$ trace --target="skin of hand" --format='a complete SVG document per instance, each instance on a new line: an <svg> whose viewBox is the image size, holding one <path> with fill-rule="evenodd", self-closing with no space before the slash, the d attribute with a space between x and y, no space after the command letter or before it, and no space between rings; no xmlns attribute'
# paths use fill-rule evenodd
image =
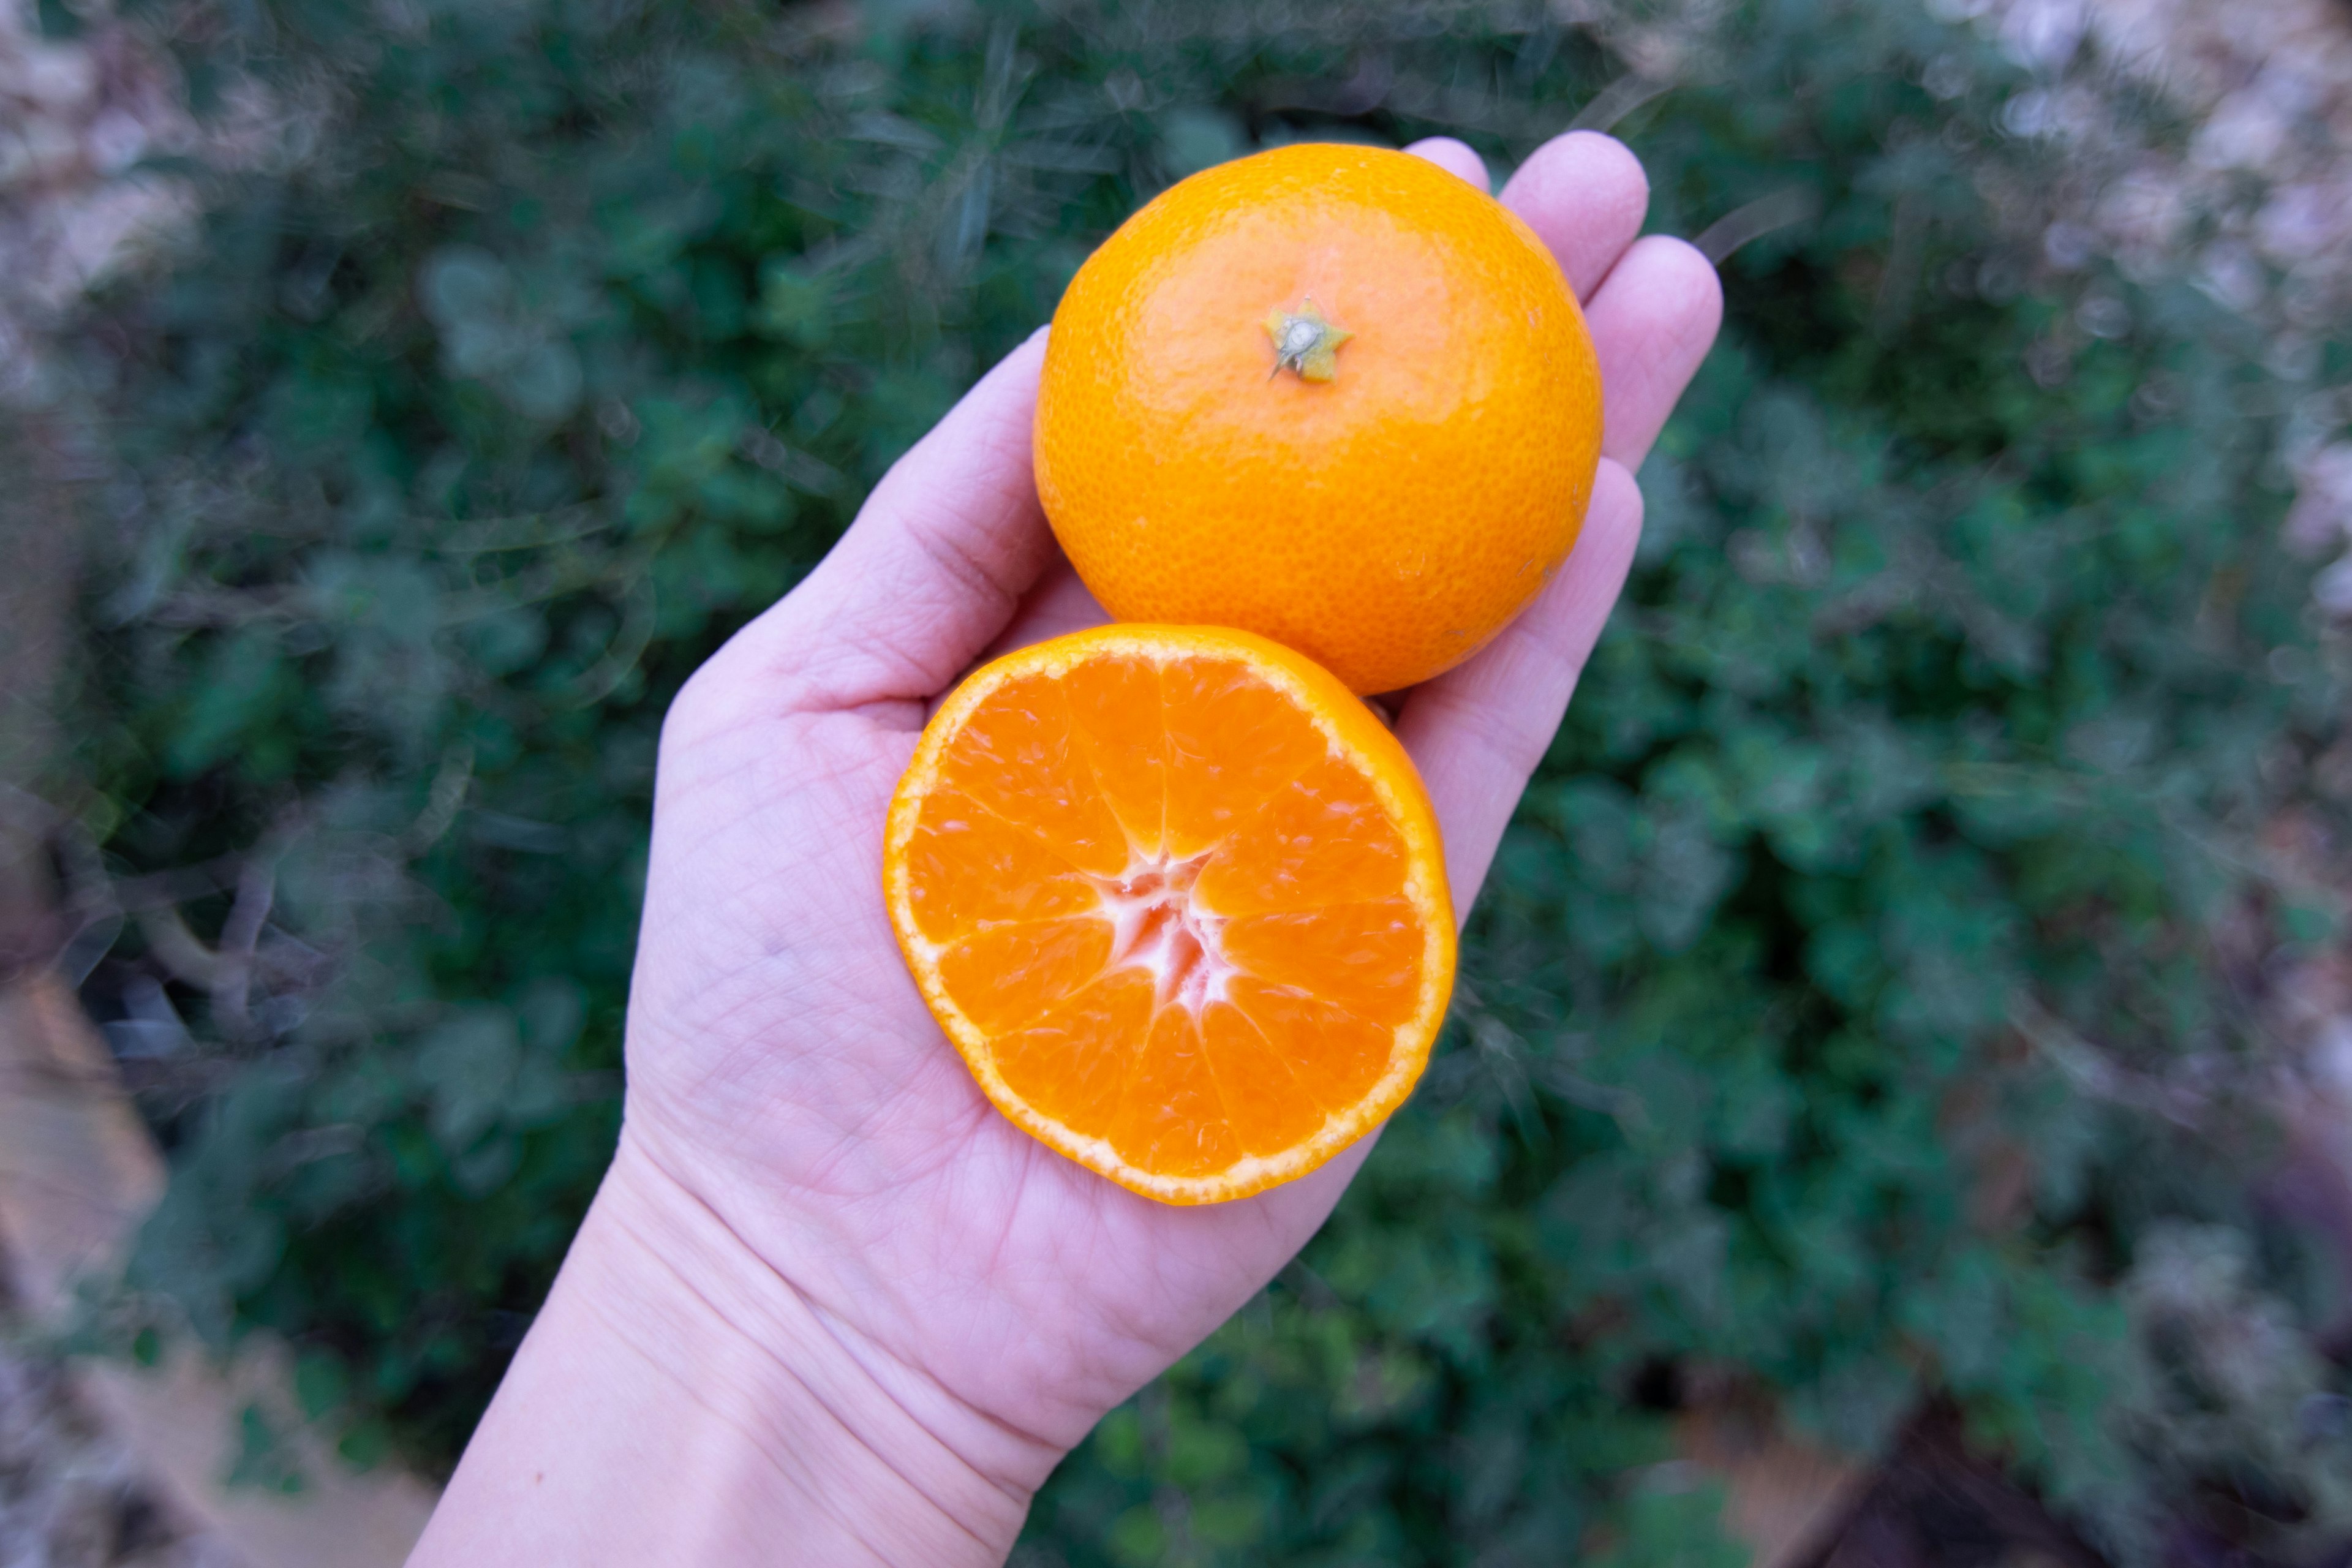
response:
<svg viewBox="0 0 2352 1568"><path fill-rule="evenodd" d="M1105 618L1058 554L1033 489L1030 437L1043 332L1002 361L880 483L841 542L794 592L743 629L688 681L664 725L644 920L627 1026L625 1125L614 1162L557 1282L457 1470L412 1563L993 1563L1009 1553L1036 1487L1100 1417L1210 1333L1293 1257L1324 1220L1373 1142L1369 1138L1308 1177L1245 1201L1177 1208L1136 1196L1048 1151L995 1113L929 1016L896 951L878 882L885 808L933 703L982 657ZM1457 907L1467 910L1525 781L1544 752L1633 560L1643 508L1633 474L1715 337L1722 301L1712 267L1678 239L1641 237L1648 189L1636 159L1609 137L1574 132L1538 150L1501 195L1552 248L1585 308L1606 385L1604 452L1580 542L1540 597L1490 647L1395 704L1395 728L1416 760L1442 822ZM1466 145L1437 139L1411 149L1486 188L1486 171Z"/></svg>

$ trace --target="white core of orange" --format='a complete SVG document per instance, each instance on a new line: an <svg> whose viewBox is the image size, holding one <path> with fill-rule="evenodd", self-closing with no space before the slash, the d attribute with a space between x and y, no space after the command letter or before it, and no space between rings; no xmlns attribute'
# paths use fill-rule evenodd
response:
<svg viewBox="0 0 2352 1568"><path fill-rule="evenodd" d="M1234 967L1221 945L1224 920L1201 909L1192 887L1212 851L1189 858L1135 855L1118 878L1094 878L1105 916L1114 927L1108 970L1139 966L1153 975L1158 1005L1183 1005L1197 1017L1211 1004L1224 1000Z"/></svg>

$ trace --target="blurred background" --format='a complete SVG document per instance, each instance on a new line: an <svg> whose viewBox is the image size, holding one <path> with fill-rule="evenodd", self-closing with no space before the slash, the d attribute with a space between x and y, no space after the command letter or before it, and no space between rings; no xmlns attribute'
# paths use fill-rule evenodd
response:
<svg viewBox="0 0 2352 1568"><path fill-rule="evenodd" d="M0 1334L0 1564L394 1563L533 1313L610 1151L657 725L684 676L822 554L887 463L1051 308L1081 258L1140 198L1211 163L1290 140L1464 138L1497 174L1570 124L1624 137L1651 170L1653 229L1692 237L1724 268L1725 336L1643 476L1650 523L1632 584L1472 918L1452 1022L1425 1083L1305 1257L1197 1352L1108 1420L1039 1498L1019 1564L2313 1565L2352 1562L2352 741L2344 731L2352 535L2352 11L2339 0L0 0L0 1243L14 1255Z"/></svg>

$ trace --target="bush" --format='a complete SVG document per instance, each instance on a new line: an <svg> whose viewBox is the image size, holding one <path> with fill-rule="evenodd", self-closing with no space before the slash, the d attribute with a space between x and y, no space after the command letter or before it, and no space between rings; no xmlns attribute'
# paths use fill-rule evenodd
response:
<svg viewBox="0 0 2352 1568"><path fill-rule="evenodd" d="M2122 1553L2147 1554L2176 1514L2272 1546L2345 1527L2340 1437L2282 1444L2263 1423L2344 1381L2300 1349L2270 1354L2258 1401L2207 1342L2248 1321L2316 1324L2336 1305L2245 1181L2264 1157L2263 1054L2242 991L2272 930L2323 942L2336 907L2248 850L2300 757L2327 743L2337 661L2304 621L2305 576L2276 552L2278 390L2251 330L2183 286L2053 266L1987 192L2034 187L2054 153L2000 129L2016 78L1968 31L1862 0L1753 0L1692 33L1656 15L1571 27L1538 5L1063 4L786 9L525 1L440 9L280 0L188 47L194 83L254 73L310 129L313 156L215 189L202 244L163 284L110 303L108 538L69 766L92 837L149 907L93 981L175 1168L135 1279L217 1342L265 1324L297 1341L360 1459L389 1441L428 1467L451 1461L559 1259L614 1136L621 1019L659 715L698 659L819 556L883 468L980 370L1043 320L1080 258L1143 195L1206 163L1284 139L1461 134L1504 167L1587 106L1612 108L1653 173L1654 228L1758 234L1727 265L1727 334L1643 476L1651 520L1633 583L1474 914L1454 1023L1427 1081L1307 1257L1198 1352L1107 1422L1040 1499L1025 1551L1070 1563L1710 1559L1713 1509L1654 1485L1679 1388L1762 1390L1805 1432L1867 1453L1928 1396ZM181 920L253 962L236 984L173 955ZM2226 1480L2235 1513L2203 1510L2197 1489Z"/></svg>

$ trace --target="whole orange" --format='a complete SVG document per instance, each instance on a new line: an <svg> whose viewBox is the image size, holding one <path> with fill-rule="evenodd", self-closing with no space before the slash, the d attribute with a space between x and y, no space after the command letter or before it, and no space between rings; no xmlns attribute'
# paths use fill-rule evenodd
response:
<svg viewBox="0 0 2352 1568"><path fill-rule="evenodd" d="M1426 679L1468 658L1525 606L1572 548L1592 489L1603 412L1597 362L1576 300L1542 241L1489 195L1418 156L1360 146L1302 143L1238 160L1182 180L1135 214L1081 267L1055 313L1036 413L1034 458L1038 489L1054 531L1087 586L1118 619L1239 626L1307 653L1358 692L1389 691Z"/></svg>

